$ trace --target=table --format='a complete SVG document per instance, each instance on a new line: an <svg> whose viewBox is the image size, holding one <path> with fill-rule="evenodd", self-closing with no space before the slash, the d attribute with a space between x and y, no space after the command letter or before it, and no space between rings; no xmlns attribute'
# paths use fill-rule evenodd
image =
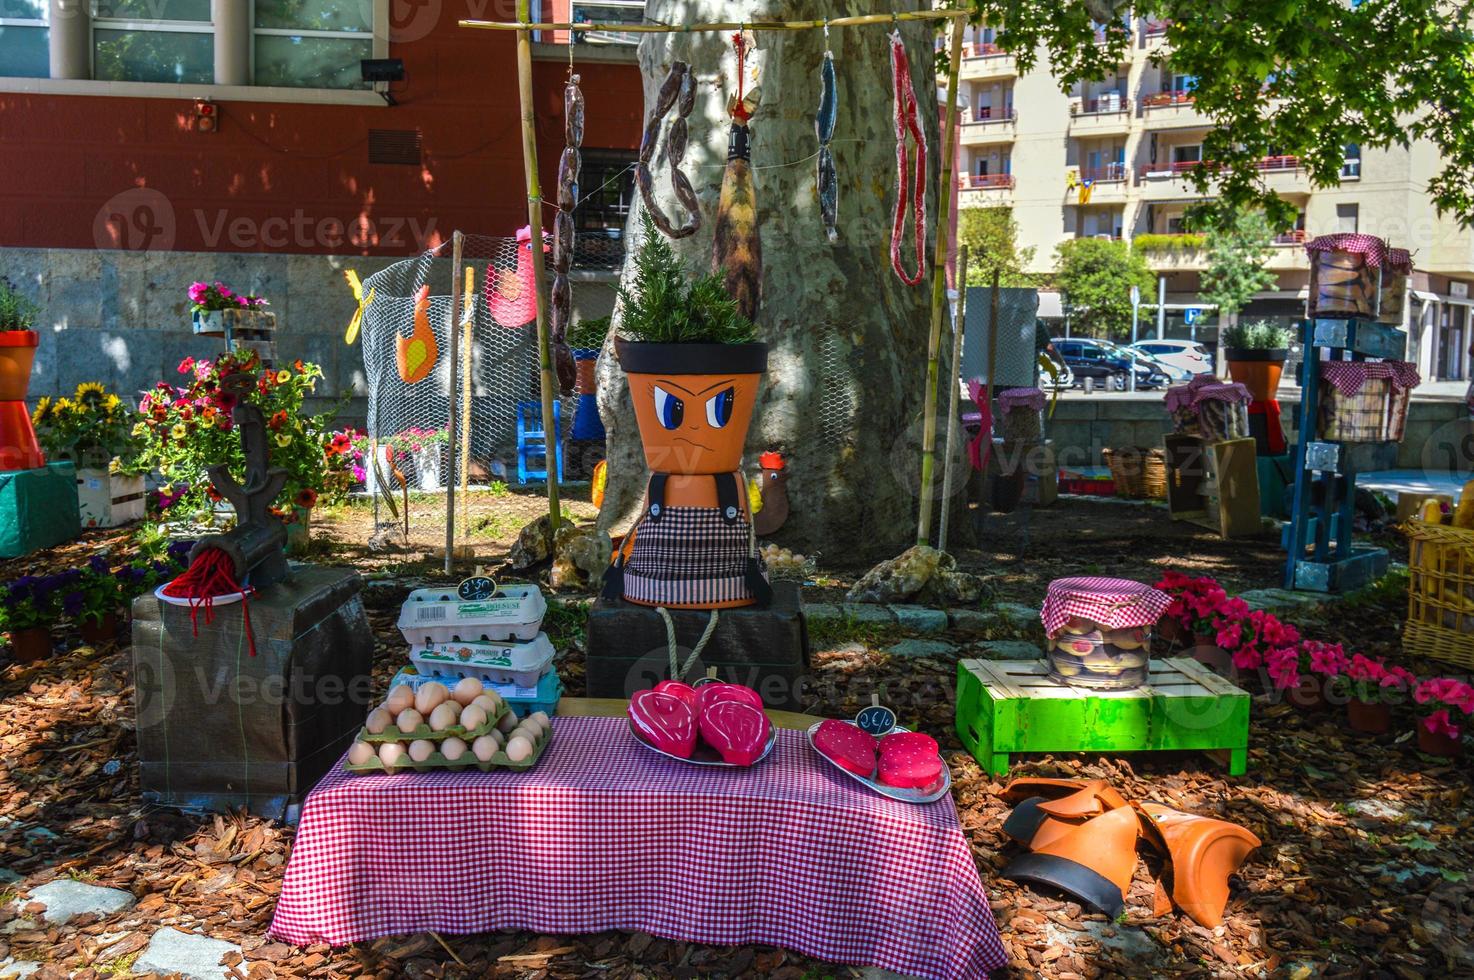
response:
<svg viewBox="0 0 1474 980"><path fill-rule="evenodd" d="M514 928L561 935L622 929L711 944L772 944L833 962L877 966L900 973L939 978L982 977L1006 960L973 858L949 798L924 807L900 803L870 792L819 758L800 731L780 730L771 757L748 770L699 767L663 758L635 743L624 718L556 717L553 737L537 767L524 773L439 772L357 777L335 768L306 801L270 934L286 942L343 944L420 931L463 934Z"/></svg>

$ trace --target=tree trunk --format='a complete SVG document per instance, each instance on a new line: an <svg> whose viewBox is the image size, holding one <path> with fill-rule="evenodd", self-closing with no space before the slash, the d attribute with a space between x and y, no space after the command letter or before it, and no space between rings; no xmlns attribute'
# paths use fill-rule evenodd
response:
<svg viewBox="0 0 1474 980"><path fill-rule="evenodd" d="M770 348L769 365L746 446L748 475L755 474L757 453L779 450L786 460L790 517L774 539L802 551L818 550L833 560L895 551L914 540L930 297L930 260L936 220L936 182L941 153L933 62L934 23L902 24L927 141L929 169L925 247L929 273L920 285L907 288L891 270L888 245L896 193L896 151L888 24L831 29L828 35L838 77L839 117L831 146L840 180L838 242L826 240L816 189L817 112L824 31L756 32L754 51L761 99L751 123L752 153L763 257L758 331ZM736 60L729 34L647 35L639 50L647 108L674 59L690 64L699 84L684 167L702 203L703 224L695 236L672 243L694 275L711 272L714 218L728 146L728 99L735 89ZM608 436L609 483L600 525L621 531L634 520L648 480L627 387L610 341L601 359L599 405ZM808 18L888 11L879 2L803 3L781 0L649 0L646 18L663 23ZM670 188L662 137L654 168L657 199L675 221L682 212ZM625 233L629 255L640 247L643 205L637 196ZM905 238L902 264L911 270L915 247ZM633 262L627 262L622 284L631 289ZM956 374L944 363L944 384ZM916 2L902 2L896 9L917 9Z"/></svg>

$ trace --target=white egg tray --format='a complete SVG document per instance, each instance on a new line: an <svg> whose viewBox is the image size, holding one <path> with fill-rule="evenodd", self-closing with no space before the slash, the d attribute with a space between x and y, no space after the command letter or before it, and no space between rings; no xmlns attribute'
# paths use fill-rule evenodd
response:
<svg viewBox="0 0 1474 980"><path fill-rule="evenodd" d="M460 600L454 588L413 590L403 604L397 625L408 644L413 648L442 643L472 642L530 641L538 636L547 606L544 598L536 585L505 585L493 598L482 600Z"/></svg>
<svg viewBox="0 0 1474 980"><path fill-rule="evenodd" d="M526 688L536 687L539 679L551 669L555 650L545 633L539 632L533 640L508 642L464 642L436 643L414 649L409 653L409 659L421 674L453 678L474 678L490 684L508 684Z"/></svg>
<svg viewBox="0 0 1474 980"><path fill-rule="evenodd" d="M395 774L404 771L424 771L441 770L460 771L475 769L486 772L496 769L506 769L520 771L532 768L538 761L546 748L552 741L553 734L550 730L548 735L537 742L531 756L520 762L513 762L502 750L495 753L490 760L483 762L475 758L469 750L454 763L437 751L433 753L423 762L406 761L404 765L396 767ZM359 775L387 775L383 762L375 758L366 763L355 765L348 762L345 754L342 764L343 770ZM413 740L406 736L403 741Z"/></svg>

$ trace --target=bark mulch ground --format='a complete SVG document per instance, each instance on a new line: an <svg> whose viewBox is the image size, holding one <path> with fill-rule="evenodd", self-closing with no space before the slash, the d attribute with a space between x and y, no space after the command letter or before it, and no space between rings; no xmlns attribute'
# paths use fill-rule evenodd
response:
<svg viewBox="0 0 1474 980"><path fill-rule="evenodd" d="M814 654L814 674L832 685L824 714L850 714L880 685L906 721L942 739L954 776L954 796L1017 976L1128 976L1421 977L1474 975L1474 818L1470 765L1419 756L1403 723L1390 736L1357 736L1335 710L1304 714L1266 694L1255 695L1249 775L1233 780L1202 754L1025 758L1012 774L1108 777L1128 795L1243 823L1265 842L1236 877L1225 925L1210 931L1177 914L1154 915L1149 867L1141 864L1124 915L1112 923L1063 897L1012 884L998 873L1015 852L1001 833L1000 787L962 750L950 728L956 661L978 641L1031 633L1001 621L972 634L948 633L958 656L899 660L882 652L899 631L856 628L852 636L824 635ZM292 829L242 814L199 816L142 808L136 779L130 657L126 639L93 648L58 628L58 656L37 666L0 666L0 865L20 878L0 887L16 895L65 875L132 891L139 904L102 921L83 916L60 926L15 927L26 915L23 899L0 910L0 956L45 962L38 978L122 976L156 928L173 925L237 943L245 957L230 968L236 977L743 977L808 978L855 975L856 970L761 947L718 948L625 933L567 937L508 932L477 936L407 935L343 949L290 947L264 938L292 842ZM1168 521L1161 512L1142 506L1076 503L989 523L986 548L958 552L965 566L989 575L1001 599L1037 604L1049 578L1091 570L1143 578L1172 566L1219 576L1232 590L1275 585L1281 556L1272 537L1227 543ZM1342 640L1370 652L1394 655L1405 597L1390 588L1302 623L1310 635ZM404 658L393 618L407 584L369 592L381 683ZM0 568L0 578L77 562L98 547L126 548L126 534L113 531ZM572 694L583 691L578 617L564 613L551 621L568 650L560 667ZM825 568L825 588L810 589L813 598L833 598L857 570Z"/></svg>

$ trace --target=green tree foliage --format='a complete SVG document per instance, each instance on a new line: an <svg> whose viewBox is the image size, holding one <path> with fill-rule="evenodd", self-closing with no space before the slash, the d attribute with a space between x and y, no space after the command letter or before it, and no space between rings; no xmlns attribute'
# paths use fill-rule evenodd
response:
<svg viewBox="0 0 1474 980"><path fill-rule="evenodd" d="M1109 338L1129 337L1131 314L1130 288L1134 285L1147 295L1154 286L1154 277L1143 256L1121 241L1083 238L1063 241L1057 248L1058 270L1054 277L1055 283L1064 294L1071 309L1072 328L1080 333Z"/></svg>
<svg viewBox="0 0 1474 980"><path fill-rule="evenodd" d="M1000 285L1006 287L1033 286L1036 280L1024 271L1036 253L1033 247L1020 249L1017 244L1018 227L1010 208L1005 207L963 208L959 214L958 243L969 245L968 286L991 286L995 270L1000 274Z"/></svg>
<svg viewBox="0 0 1474 980"><path fill-rule="evenodd" d="M1128 46L1137 43L1139 18L1170 21L1161 55L1170 54L1173 70L1195 76L1195 107L1219 127L1204 139L1203 161L1190 175L1199 190L1219 195L1207 208L1229 213L1251 204L1266 212L1273 227L1288 226L1294 208L1267 188L1256 161L1267 155L1296 155L1317 188L1338 184L1347 143L1373 147L1406 146L1413 139L1430 139L1441 152L1443 169L1428 181L1428 192L1440 211L1474 221L1474 91L1469 68L1474 32L1467 5L1412 0L1206 0L1098 0L968 0L976 18L1002 27L997 43L1017 57L1021 72L1031 69L1043 50L1062 89L1115 73ZM1104 44L1095 43L1099 23L1105 23Z"/></svg>
<svg viewBox="0 0 1474 980"><path fill-rule="evenodd" d="M1236 212L1207 234L1207 265L1201 276L1200 295L1205 302L1217 305L1220 322L1225 322L1244 308L1256 293L1271 288L1277 281L1275 274L1264 268L1271 254L1272 231L1264 216L1257 212Z"/></svg>

